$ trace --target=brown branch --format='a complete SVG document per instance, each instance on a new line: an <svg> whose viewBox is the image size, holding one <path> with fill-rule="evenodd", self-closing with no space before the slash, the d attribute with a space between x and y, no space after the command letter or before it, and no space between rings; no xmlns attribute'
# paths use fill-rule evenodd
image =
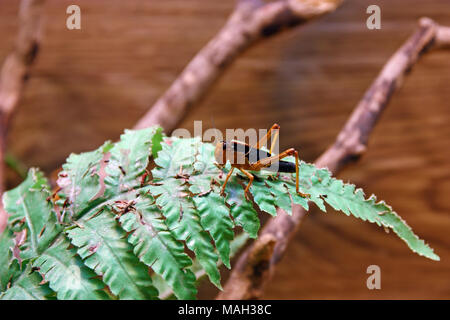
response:
<svg viewBox="0 0 450 320"><path fill-rule="evenodd" d="M357 160L366 149L369 137L374 127L394 92L401 84L403 78L417 61L420 55L432 47L441 47L444 43L448 43L448 28L438 26L431 19L423 18L420 22L418 29L390 59L357 106L338 136L334 144L327 149L318 159L315 163L317 167L327 167L335 174L345 165ZM265 284L269 281L277 264L283 256L290 240L294 235L306 213L302 207L294 204L292 216L287 215L283 210L278 209L277 216L269 221L262 230L259 237L239 258L223 291L218 295L218 299L255 299L261 297ZM264 250L272 252L272 255L259 255L260 260L248 259L259 252L264 252ZM275 245L271 241L269 249L264 249L265 240L270 237L275 241Z"/></svg>
<svg viewBox="0 0 450 320"><path fill-rule="evenodd" d="M4 164L4 157L6 146L6 139L8 127L11 117L19 101L32 64L36 57L39 47L41 24L41 19L43 8L44 0L22 0L19 11L19 31L14 50L7 57L0 72L0 195L3 194L5 187ZM7 216L2 207L2 202L0 202L0 233L2 232L6 222Z"/></svg>
<svg viewBox="0 0 450 320"><path fill-rule="evenodd" d="M436 35L436 46L441 48L444 47L449 47L450 45L450 27L439 26Z"/></svg>
<svg viewBox="0 0 450 320"><path fill-rule="evenodd" d="M370 134L374 127L382 112L385 108L395 90L401 86L404 77L411 69L421 55L435 45L435 38L439 27L431 20L427 18L420 19L419 28L389 60L357 106L346 124L339 134L335 143L323 154L319 158L316 163L320 167L326 166L333 172L337 171L351 160L355 160L365 151Z"/></svg>
<svg viewBox="0 0 450 320"><path fill-rule="evenodd" d="M234 60L241 53L247 48L261 40L276 34L283 30L297 26L334 10L338 7L342 0L282 0L265 3L261 0L240 0L225 25L219 32L192 60L164 94L140 120L135 126L136 129L147 127L158 124L164 128L166 132L171 132L183 118L189 107L198 102L205 96L211 86Z"/></svg>

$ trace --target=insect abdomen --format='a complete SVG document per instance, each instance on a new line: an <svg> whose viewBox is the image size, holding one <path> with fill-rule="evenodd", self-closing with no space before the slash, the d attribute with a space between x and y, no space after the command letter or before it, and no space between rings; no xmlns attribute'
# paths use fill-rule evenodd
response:
<svg viewBox="0 0 450 320"><path fill-rule="evenodd" d="M293 173L297 172L296 171L296 168L295 163L290 162L281 160L280 162L279 160L279 165L278 172Z"/></svg>
<svg viewBox="0 0 450 320"><path fill-rule="evenodd" d="M265 167L261 170L264 170L272 172L294 173L296 172L295 164L291 162L281 160L267 167Z"/></svg>

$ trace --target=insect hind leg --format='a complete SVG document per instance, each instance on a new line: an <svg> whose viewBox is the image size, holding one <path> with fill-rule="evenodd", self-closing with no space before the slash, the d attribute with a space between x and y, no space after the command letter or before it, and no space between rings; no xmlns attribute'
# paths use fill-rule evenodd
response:
<svg viewBox="0 0 450 320"><path fill-rule="evenodd" d="M292 156L292 154L295 158L296 185L296 192L303 197L310 197L310 195L308 194L303 193L299 191L299 161L298 152L293 148L291 148L286 150L278 155L275 155L258 161L250 166L250 170L258 171L262 169L270 166L274 163L288 156Z"/></svg>
<svg viewBox="0 0 450 320"><path fill-rule="evenodd" d="M274 137L272 140L271 144L270 153L272 153L273 148L275 145L279 135L279 132L280 126L276 123L272 125L272 126L264 137L261 138L255 146L252 147L257 149L261 148L259 147L265 146L270 138L271 138L273 131L275 131Z"/></svg>

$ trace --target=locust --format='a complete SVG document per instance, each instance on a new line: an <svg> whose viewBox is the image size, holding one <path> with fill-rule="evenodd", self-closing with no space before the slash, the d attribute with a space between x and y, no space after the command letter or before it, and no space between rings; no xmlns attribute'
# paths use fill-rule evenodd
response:
<svg viewBox="0 0 450 320"><path fill-rule="evenodd" d="M298 151L293 148L290 148L276 155L272 153L274 147L278 138L280 126L278 124L274 124L264 137L263 137L253 146L239 140L221 141L216 144L215 153L215 159L219 167L223 168L228 161L230 161L231 169L226 176L225 181L221 189L221 195L223 195L229 179L235 169L239 169L249 180L244 192L246 198L248 199L248 192L254 180L254 175L249 171L258 172L262 170L274 171L274 167L276 168L276 172L291 173L296 173L296 193L303 197L310 197L310 195L299 191L299 162ZM295 156L295 163L281 160L289 156ZM260 148L266 146L273 134L269 151L266 151Z"/></svg>

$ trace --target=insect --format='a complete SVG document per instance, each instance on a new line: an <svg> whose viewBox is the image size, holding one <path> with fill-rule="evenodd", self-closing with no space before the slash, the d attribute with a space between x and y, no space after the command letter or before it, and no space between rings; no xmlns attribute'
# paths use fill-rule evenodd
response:
<svg viewBox="0 0 450 320"><path fill-rule="evenodd" d="M309 197L310 195L299 192L299 167L298 152L293 148L288 149L277 155L273 155L272 151L278 138L280 126L278 124L274 124L263 138L253 147L243 142L236 140L218 142L215 149L215 158L219 166L223 167L229 159L232 167L227 175L221 190L223 196L227 183L235 168L239 170L248 177L249 182L244 191L245 196L248 200L248 191L254 180L254 175L248 171L274 170L271 164L277 164L276 172L296 173L296 192L303 197ZM274 136L271 143L270 151L265 151L259 148L266 145L273 133ZM295 164L291 162L280 160L291 155L295 156Z"/></svg>

